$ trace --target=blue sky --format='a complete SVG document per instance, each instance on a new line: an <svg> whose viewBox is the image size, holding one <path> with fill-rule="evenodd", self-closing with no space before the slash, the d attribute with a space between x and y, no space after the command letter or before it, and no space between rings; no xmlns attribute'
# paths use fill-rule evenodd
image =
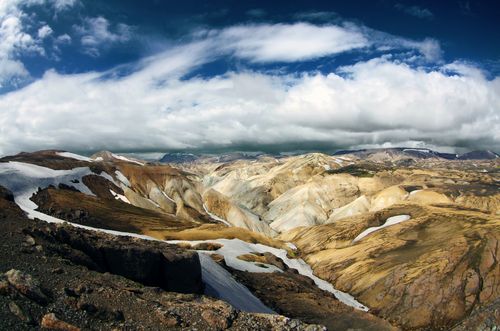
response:
<svg viewBox="0 0 500 331"><path fill-rule="evenodd" d="M445 151L479 149L499 150L500 114L500 4L496 1L268 1L181 1L1 0L0 10L0 154L47 148L57 148L85 152L107 149L119 151L159 151L201 149L242 149L284 151L296 149L314 150L390 146L430 147Z"/></svg>

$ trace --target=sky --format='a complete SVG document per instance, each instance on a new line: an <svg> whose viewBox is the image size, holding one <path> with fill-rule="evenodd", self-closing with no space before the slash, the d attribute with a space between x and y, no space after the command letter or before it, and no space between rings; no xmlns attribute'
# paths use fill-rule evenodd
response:
<svg viewBox="0 0 500 331"><path fill-rule="evenodd" d="M0 0L0 155L44 149L61 149L88 154L100 150L123 152L214 151L236 150L286 152L296 150L312 151L388 147L425 147L447 152L462 152L479 149L500 150L500 2L493 0L408 1L404 0L344 1L244 1L18 0Z"/></svg>

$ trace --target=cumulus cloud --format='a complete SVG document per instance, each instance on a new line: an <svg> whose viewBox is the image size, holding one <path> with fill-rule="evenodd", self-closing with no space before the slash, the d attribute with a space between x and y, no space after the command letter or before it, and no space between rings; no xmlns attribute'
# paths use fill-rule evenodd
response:
<svg viewBox="0 0 500 331"><path fill-rule="evenodd" d="M24 13L18 8L19 2L12 0L5 0L0 3L0 89L4 84L15 82L21 80L29 75L23 63L16 58L22 52L38 52L43 51L36 43L32 36L26 33L23 29L22 21L24 17Z"/></svg>
<svg viewBox="0 0 500 331"><path fill-rule="evenodd" d="M0 153L47 148L63 148L73 150L119 149L124 150L156 150L231 146L246 144L259 145L309 142L345 146L410 143L448 146L489 148L496 149L500 146L500 116L498 108L500 101L500 77L489 81L478 69L462 63L447 64L431 71L411 67L406 64L378 58L344 67L330 74L276 75L248 71L231 73L206 79L197 77L185 80L182 76L206 61L206 53L214 45L208 41L185 45L142 61L133 73L125 77L115 78L111 74L92 73L73 75L64 75L48 71L42 79L22 89L0 97Z"/></svg>
<svg viewBox="0 0 500 331"><path fill-rule="evenodd" d="M131 27L123 23L119 23L114 26L105 18L101 16L96 17L89 17L85 19L82 25L77 25L74 27L77 33L81 35L81 42L84 52L89 55L95 57L99 56L102 48L110 47L112 44L125 42L131 39L132 31Z"/></svg>
<svg viewBox="0 0 500 331"><path fill-rule="evenodd" d="M51 35L53 32L52 28L46 24L38 29L38 36L40 39L44 39Z"/></svg>
<svg viewBox="0 0 500 331"><path fill-rule="evenodd" d="M34 16L26 14L25 9L34 6L39 6L50 5L57 12L68 8L76 4L77 0L2 0L0 3L0 89L5 85L15 85L29 78L30 74L22 62L19 58L24 55L31 54L46 55L41 41L51 35L53 31L48 25L42 25L34 20ZM27 27L34 27L39 27L35 34L31 34L27 31Z"/></svg>
<svg viewBox="0 0 500 331"><path fill-rule="evenodd" d="M63 35L59 35L55 40L55 43L58 44L62 44L62 45L66 44L70 44L72 42L72 38L67 34L61 34Z"/></svg>

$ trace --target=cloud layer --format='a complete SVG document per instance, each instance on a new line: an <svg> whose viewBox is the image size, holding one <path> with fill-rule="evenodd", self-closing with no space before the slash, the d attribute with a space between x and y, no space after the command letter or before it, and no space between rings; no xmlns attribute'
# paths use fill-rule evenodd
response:
<svg viewBox="0 0 500 331"><path fill-rule="evenodd" d="M22 89L0 96L0 154L47 148L60 148L70 150L157 150L290 144L317 144L347 147L402 144L406 145L500 149L500 78L488 79L476 67L462 63L442 63L439 43L431 39L417 41L389 36L356 26L315 25L301 22L293 24L267 24L238 26L195 33L192 41L143 60L127 68L128 75L118 74L122 67L103 73L95 72L67 75L49 71L40 79ZM381 49L398 52L398 56L378 55L371 59L340 67L330 73L308 72L289 74L253 70L249 67L208 78L196 77L185 79L186 75L212 61L232 57L252 63L296 62L315 59L355 50L366 52ZM119 42L124 34L116 30L110 31L110 23L97 17L82 30L82 43L85 36ZM39 34L50 35L49 30L43 28Z"/></svg>

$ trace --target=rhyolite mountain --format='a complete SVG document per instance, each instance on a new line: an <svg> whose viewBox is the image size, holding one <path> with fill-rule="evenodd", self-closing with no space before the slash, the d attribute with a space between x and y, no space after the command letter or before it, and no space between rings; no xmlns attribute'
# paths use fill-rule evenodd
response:
<svg viewBox="0 0 500 331"><path fill-rule="evenodd" d="M331 155L317 153L283 156L237 153L218 156L170 154L165 162L148 162L105 151L88 157L57 150L26 153L0 158L0 210L2 250L0 265L0 329L58 328L67 330L88 329L145 329L270 330L488 330L500 324L500 267L498 263L500 231L500 159L492 152L476 152L460 156L438 153L427 149L395 148L341 152Z"/></svg>

